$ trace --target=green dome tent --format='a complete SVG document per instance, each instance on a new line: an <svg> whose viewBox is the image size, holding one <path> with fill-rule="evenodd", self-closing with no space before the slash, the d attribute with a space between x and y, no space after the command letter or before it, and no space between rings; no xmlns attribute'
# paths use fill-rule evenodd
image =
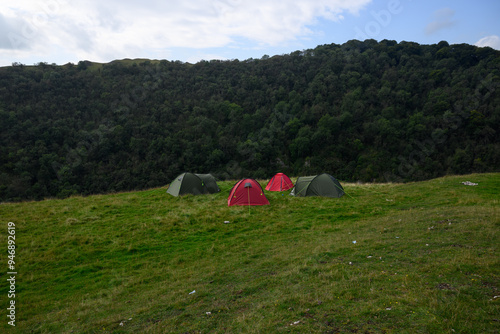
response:
<svg viewBox="0 0 500 334"><path fill-rule="evenodd" d="M195 174L187 172L179 175L172 181L167 191L170 195L176 196L188 194L198 195L215 193L220 191L215 179L211 174Z"/></svg>
<svg viewBox="0 0 500 334"><path fill-rule="evenodd" d="M338 198L343 196L345 192L339 181L332 176L325 173L315 176L299 177L296 182L294 187L290 195L295 196L321 196Z"/></svg>

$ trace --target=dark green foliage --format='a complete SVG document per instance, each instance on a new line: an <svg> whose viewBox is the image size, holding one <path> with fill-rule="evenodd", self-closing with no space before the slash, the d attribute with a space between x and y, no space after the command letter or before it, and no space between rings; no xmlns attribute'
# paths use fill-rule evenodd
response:
<svg viewBox="0 0 500 334"><path fill-rule="evenodd" d="M284 55L239 61L202 61L196 64L166 61L126 60L100 64L82 61L75 65L56 66L43 63L36 66L15 66L0 68L0 200L38 199L146 188L164 185L181 172L211 173L220 179L248 177L265 178L279 171L292 175L310 175L327 172L342 180L357 181L403 181L427 179L447 174L498 171L500 164L500 149L497 132L500 127L500 53L492 49L460 44L419 45L415 43L368 40L364 42L350 41L342 45L332 44Z"/></svg>

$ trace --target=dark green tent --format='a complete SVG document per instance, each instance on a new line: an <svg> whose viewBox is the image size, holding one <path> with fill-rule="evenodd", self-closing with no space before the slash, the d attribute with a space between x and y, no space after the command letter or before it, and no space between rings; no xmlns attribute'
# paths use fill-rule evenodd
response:
<svg viewBox="0 0 500 334"><path fill-rule="evenodd" d="M294 187L290 195L295 196L315 196L336 197L340 197L344 195L344 190L340 183L332 176L325 173L315 176L299 177L296 182Z"/></svg>
<svg viewBox="0 0 500 334"><path fill-rule="evenodd" d="M218 186L214 177L210 174L194 174L197 176L202 180L208 192L209 193L213 193L220 192L220 188Z"/></svg>
<svg viewBox="0 0 500 334"><path fill-rule="evenodd" d="M205 194L215 193L220 191L215 179L211 174L195 174L187 172L179 175L172 181L167 191L170 195L176 196L188 194L198 195Z"/></svg>

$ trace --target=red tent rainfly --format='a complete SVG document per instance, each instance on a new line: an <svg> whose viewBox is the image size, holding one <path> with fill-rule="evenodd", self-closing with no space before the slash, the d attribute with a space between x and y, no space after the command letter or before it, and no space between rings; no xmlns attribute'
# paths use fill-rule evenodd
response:
<svg viewBox="0 0 500 334"><path fill-rule="evenodd" d="M231 190L228 199L228 206L240 205L244 206L255 205L269 205L269 202L264 194L261 186L258 182L253 179L247 179L243 179L236 183Z"/></svg>
<svg viewBox="0 0 500 334"><path fill-rule="evenodd" d="M273 176L267 185L265 189L269 191L285 191L293 188L294 186L292 182L288 176L282 173L277 173L277 174Z"/></svg>

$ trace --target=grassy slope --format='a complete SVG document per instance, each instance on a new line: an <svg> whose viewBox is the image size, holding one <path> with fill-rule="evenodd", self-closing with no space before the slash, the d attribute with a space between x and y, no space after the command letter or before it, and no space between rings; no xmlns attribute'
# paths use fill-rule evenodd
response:
<svg viewBox="0 0 500 334"><path fill-rule="evenodd" d="M0 205L0 215L3 226L0 243L6 247L7 221L15 221L17 236L17 330L21 332L50 333L150 332L195 333L279 333L283 332L312 333L358 332L363 333L473 333L495 333L500 329L499 285L500 269L498 250L500 174L478 174L466 176L447 177L420 183L367 185L346 184L345 188L352 198L294 198L286 194L265 192L272 205L263 207L227 207L227 196L232 182L220 182L222 192L215 195L174 198L163 189L46 201ZM1 287L1 309L5 310L0 328L6 329L7 288L5 282ZM3 250L1 260L3 282L7 268L7 253ZM479 186L464 186L461 181L479 182Z"/></svg>

